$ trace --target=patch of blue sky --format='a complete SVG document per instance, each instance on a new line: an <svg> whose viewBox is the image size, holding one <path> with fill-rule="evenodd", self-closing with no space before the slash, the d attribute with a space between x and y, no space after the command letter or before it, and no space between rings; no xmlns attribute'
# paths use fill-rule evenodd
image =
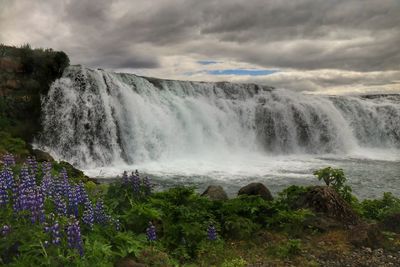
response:
<svg viewBox="0 0 400 267"><path fill-rule="evenodd" d="M270 75L274 73L278 72L278 70L258 69L225 69L221 70L211 70L207 71L207 74L214 75L238 75L259 76Z"/></svg>

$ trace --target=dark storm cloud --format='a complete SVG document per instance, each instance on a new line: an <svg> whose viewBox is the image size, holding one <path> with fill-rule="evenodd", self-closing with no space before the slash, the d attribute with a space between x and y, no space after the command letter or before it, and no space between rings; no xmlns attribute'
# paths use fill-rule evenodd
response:
<svg viewBox="0 0 400 267"><path fill-rule="evenodd" d="M362 72L400 70L400 0L268 0L253 0L249 1L235 0L210 0L206 1L188 0L144 0L138 1L120 0L110 1L70 0L56 1L0 0L0 42L30 42L35 46L53 47L67 51L74 63L81 63L94 67L102 67L118 69L162 68L166 57L175 56L193 56L193 63L204 58L221 62L238 62L251 64L268 69L289 69L306 71L324 69ZM339 75L320 82L343 84L347 79L340 80Z"/></svg>

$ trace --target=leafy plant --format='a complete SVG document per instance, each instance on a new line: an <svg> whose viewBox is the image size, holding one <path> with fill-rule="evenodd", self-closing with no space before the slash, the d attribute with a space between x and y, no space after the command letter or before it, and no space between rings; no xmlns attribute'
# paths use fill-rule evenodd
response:
<svg viewBox="0 0 400 267"><path fill-rule="evenodd" d="M299 197L308 191L308 188L302 186L292 185L278 193L278 198L275 202L280 206L280 210L285 208L290 209L298 199Z"/></svg>
<svg viewBox="0 0 400 267"><path fill-rule="evenodd" d="M377 220L381 220L390 215L396 213L400 213L400 199L394 196L389 192L385 192L382 198L380 199L369 200L369 199L362 201L360 205L361 207L361 212L362 216L368 219Z"/></svg>
<svg viewBox="0 0 400 267"><path fill-rule="evenodd" d="M212 201L206 198L201 197L194 192L194 188L177 187L165 192L155 194L149 199L153 206L161 211L161 217L162 229L161 231L163 244L169 249L174 250L178 257L194 257L199 243L207 238L207 230L210 222L214 222L215 228L219 228L210 212L212 208Z"/></svg>
<svg viewBox="0 0 400 267"><path fill-rule="evenodd" d="M352 191L351 187L345 184L346 180L347 180L344 174L343 169L335 169L331 167L327 167L322 169L321 169L314 172L314 174L320 181L323 180L327 186L330 186L343 197L343 199L350 203L354 200L354 198L351 193Z"/></svg>
<svg viewBox="0 0 400 267"><path fill-rule="evenodd" d="M310 217L314 215L310 210L304 209L299 210L279 210L278 213L268 219L268 224L271 228L289 233L295 235L299 234L303 231L304 225L304 221Z"/></svg>

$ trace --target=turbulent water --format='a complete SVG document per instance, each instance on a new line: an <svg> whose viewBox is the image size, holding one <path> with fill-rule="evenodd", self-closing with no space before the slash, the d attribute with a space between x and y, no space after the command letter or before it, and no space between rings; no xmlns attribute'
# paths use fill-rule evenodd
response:
<svg viewBox="0 0 400 267"><path fill-rule="evenodd" d="M72 66L65 71L63 77L54 83L42 104L43 116L43 131L36 144L53 153L58 158L67 160L87 170L91 176L111 176L124 169L139 168L151 174L161 183L194 183L199 186L217 181L233 188L252 180L269 179L269 183L276 180L275 184L297 178L301 181L311 174L313 169L327 165L339 166L348 169L355 183L363 179L362 172L370 169L369 175L389 174L382 179L400 180L400 95L360 97L334 97L307 95L290 91L252 84L210 83L163 80L89 69L79 66ZM358 167L360 172L352 174Z"/></svg>

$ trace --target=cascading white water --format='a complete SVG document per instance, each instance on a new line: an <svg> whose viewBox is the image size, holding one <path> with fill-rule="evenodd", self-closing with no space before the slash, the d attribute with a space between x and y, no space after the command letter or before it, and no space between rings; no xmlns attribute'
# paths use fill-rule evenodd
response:
<svg viewBox="0 0 400 267"><path fill-rule="evenodd" d="M300 93L251 84L213 83L191 82L163 80L141 77L131 74L120 74L88 69L80 66L71 66L65 72L62 78L55 82L43 102L43 131L37 142L39 146L50 151L59 158L65 159L79 166L103 166L123 164L134 164L156 160L164 161L187 157L199 159L210 157L221 157L237 154L249 155L253 153L260 153L272 155L296 153L300 154L345 153L361 147L386 148L400 148L400 96L380 97L371 99L359 97L329 97L306 95Z"/></svg>

